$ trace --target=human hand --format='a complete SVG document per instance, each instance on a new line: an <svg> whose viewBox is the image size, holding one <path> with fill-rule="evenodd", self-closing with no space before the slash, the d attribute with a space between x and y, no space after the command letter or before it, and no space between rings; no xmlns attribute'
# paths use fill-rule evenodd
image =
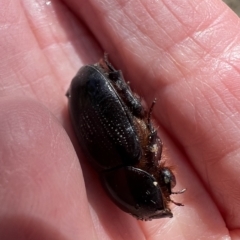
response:
<svg viewBox="0 0 240 240"><path fill-rule="evenodd" d="M0 46L0 90L1 94L0 109L0 215L0 239L115 239L218 239L230 237L235 238L239 237L240 184L239 135L240 90L239 71L239 19L220 1L146 1L78 1L74 0L64 1L29 0L15 1L2 0L0 4L1 11ZM131 86L149 105L156 96L158 100L153 112L156 123L160 128L159 134L167 148L167 154L171 156L166 163L176 167L177 186L173 190L188 189L184 194L172 197L175 201L184 203L184 207L171 206L174 217L170 219L162 219L145 222L138 221L120 210L111 202L102 189L97 176L82 155L71 128L67 110L67 99L64 95L73 77L81 65L98 62L104 51L108 52L111 61L118 69L122 69L125 79L131 82ZM73 145L78 153L77 157Z"/></svg>

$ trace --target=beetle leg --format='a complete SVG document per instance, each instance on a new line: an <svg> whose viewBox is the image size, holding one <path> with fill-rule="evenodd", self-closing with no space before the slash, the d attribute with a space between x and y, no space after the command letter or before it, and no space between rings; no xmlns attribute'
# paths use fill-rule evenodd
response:
<svg viewBox="0 0 240 240"><path fill-rule="evenodd" d="M123 79L122 71L120 69L119 71L116 70L109 72L109 77L112 81L116 82L117 86L121 91L123 86L126 88L129 86L127 85L126 84L126 83L122 81ZM124 86L125 85L127 86Z"/></svg>
<svg viewBox="0 0 240 240"><path fill-rule="evenodd" d="M185 206L181 203L176 202L171 199L170 198L170 202L171 202L178 206Z"/></svg>
<svg viewBox="0 0 240 240"><path fill-rule="evenodd" d="M109 61L108 58L108 53L105 52L104 55L104 61L105 63L111 71L115 72L116 70Z"/></svg>
<svg viewBox="0 0 240 240"><path fill-rule="evenodd" d="M104 59L105 63L109 69L108 74L108 76L115 88L118 93L121 97L122 99L129 108L134 116L138 117L142 119L145 115L145 112L140 100L135 94L133 94L130 88L129 84L126 83L123 76L122 71L118 70L115 70L112 66L108 61L107 59Z"/></svg>
<svg viewBox="0 0 240 240"><path fill-rule="evenodd" d="M159 160L161 156L162 150L162 142L160 138L159 138L157 134L157 130L153 128L153 126L151 122L151 118L153 110L154 105L155 107L156 101L156 97L152 103L147 116L147 127L149 131L148 141L147 148L147 153L148 159L151 159L151 163L152 165L156 165Z"/></svg>
<svg viewBox="0 0 240 240"><path fill-rule="evenodd" d="M175 192L171 192L171 194L181 194L185 192L186 191L186 187L185 189L183 189L179 191Z"/></svg>
<svg viewBox="0 0 240 240"><path fill-rule="evenodd" d="M158 137L157 132L151 125L151 129L150 133L148 137L148 141L146 151L146 158L149 159L148 163L149 167L153 167L159 164L158 163L158 162L161 157L162 149L162 142L160 138Z"/></svg>
<svg viewBox="0 0 240 240"><path fill-rule="evenodd" d="M171 192L171 194L181 194L185 192L186 191L186 187L185 189L183 189L179 191L175 192ZM173 201L170 197L169 200L173 203L178 206L185 206L181 203L180 203Z"/></svg>
<svg viewBox="0 0 240 240"><path fill-rule="evenodd" d="M147 121L149 130L151 131L151 118L154 106L155 106L157 99L155 98L152 103L148 113Z"/></svg>
<svg viewBox="0 0 240 240"><path fill-rule="evenodd" d="M133 94L131 89L129 85L124 79L122 72L123 71L117 70L115 69L109 61L108 58L108 54L104 52L104 58L100 60L99 65L105 70L108 75L108 77L112 82L116 90L121 97L124 102L129 108L134 116L135 116L142 119L145 115L145 112L140 100L135 94Z"/></svg>

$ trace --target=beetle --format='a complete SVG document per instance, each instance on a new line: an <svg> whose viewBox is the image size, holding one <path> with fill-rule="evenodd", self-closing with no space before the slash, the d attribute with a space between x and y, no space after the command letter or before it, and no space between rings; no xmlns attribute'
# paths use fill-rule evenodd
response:
<svg viewBox="0 0 240 240"><path fill-rule="evenodd" d="M164 163L159 163L162 151L162 143L152 122L151 117L154 105L156 101L154 100L148 112L144 107L139 97L132 91L128 83L125 82L121 71L115 69L109 61L106 53L103 58L98 63L91 65L86 65L81 68L73 79L67 92L69 111L73 127L81 147L94 168L98 171L103 185L108 194L118 207L124 211L131 214L139 220L149 220L173 216L168 204L172 202L179 206L184 206L180 203L175 203L169 196L172 194L184 193L185 189L178 192L173 192L172 189L176 184L176 179L170 167L166 167Z"/></svg>

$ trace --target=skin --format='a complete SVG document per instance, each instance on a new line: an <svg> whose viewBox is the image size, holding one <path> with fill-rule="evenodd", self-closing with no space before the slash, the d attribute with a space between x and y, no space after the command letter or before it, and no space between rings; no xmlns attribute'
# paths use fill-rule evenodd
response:
<svg viewBox="0 0 240 240"><path fill-rule="evenodd" d="M220 239L240 239L240 233L240 133L240 48L239 19L221 0L183 0L179 1L121 0L68 0L63 1L31 0L12 1L2 0L0 4L0 97L0 239L51 239L55 240L88 239ZM184 194L171 196L174 201L184 203L184 208L170 204L174 216L172 219L161 219L148 222L138 221L120 210L109 200L102 188L96 174L87 163L75 138L68 115L66 92L72 78L81 65L98 62L104 51L108 52L111 61L117 69L122 69L125 78L149 106L156 96L157 100L153 114L165 147L163 158L168 166L173 166L177 180L175 191L188 188Z"/></svg>

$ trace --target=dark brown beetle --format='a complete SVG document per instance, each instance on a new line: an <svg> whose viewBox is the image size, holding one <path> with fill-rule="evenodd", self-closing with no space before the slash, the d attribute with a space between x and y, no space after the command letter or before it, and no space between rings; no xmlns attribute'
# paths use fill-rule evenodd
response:
<svg viewBox="0 0 240 240"><path fill-rule="evenodd" d="M165 167L163 163L159 165L162 151L162 143L151 121L151 115L155 101L154 101L148 113L143 107L140 100L131 90L129 86L124 80L121 71L117 71L109 62L106 53L104 59L93 65L87 65L82 67L72 81L69 89L67 95L69 99L69 110L73 126L81 147L84 149L87 157L100 175L104 186L109 195L119 208L141 220L148 220L174 216L168 206L170 201L182 207L182 204L173 202L170 198L170 194L174 194L171 189L176 185L175 177L170 168ZM184 190L174 193L182 193Z"/></svg>

